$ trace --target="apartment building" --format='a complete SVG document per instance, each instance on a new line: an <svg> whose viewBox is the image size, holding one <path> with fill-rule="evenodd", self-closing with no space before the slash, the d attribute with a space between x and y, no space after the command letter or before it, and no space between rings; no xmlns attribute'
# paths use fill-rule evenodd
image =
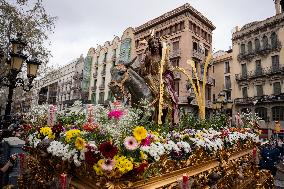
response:
<svg viewBox="0 0 284 189"><path fill-rule="evenodd" d="M195 81L202 82L202 76L204 72L204 59L212 51L212 32L216 27L203 15L188 4L185 4L179 7L141 25L135 28L135 48L138 58L138 65L139 65L146 47L146 46L139 42L145 39L149 40L151 31L154 30L156 36L166 39L171 51L170 60L173 66L177 66L185 68L186 71L192 74L192 68L185 62L189 59L194 60L199 76ZM197 109L197 104L193 93L189 87L186 76L180 73L175 73L175 89L178 93L180 106L188 108L190 102L190 107ZM207 73L206 94L207 108L211 107L212 86L213 86L212 70L210 69Z"/></svg>
<svg viewBox="0 0 284 189"><path fill-rule="evenodd" d="M240 29L237 26L235 31L232 36L233 50L232 59L233 57L232 68L232 85L234 104L234 112L245 112L249 110L258 114L267 123L261 126L267 129L263 131L270 136L274 127L274 121L280 121L282 129L284 128L284 86L283 82L284 68L284 51L282 47L284 43L284 13L279 13L274 16L261 21L252 22L245 25Z"/></svg>
<svg viewBox="0 0 284 189"><path fill-rule="evenodd" d="M83 73L84 59L81 54L81 57L76 59L70 63L64 66L49 73L44 77L36 81L32 90L33 95L32 104L35 105L39 104L39 105L47 103L48 104L52 104L57 105L58 109L61 110L67 107L72 105L76 100L80 100L82 97L82 89L81 84L83 77Z"/></svg>

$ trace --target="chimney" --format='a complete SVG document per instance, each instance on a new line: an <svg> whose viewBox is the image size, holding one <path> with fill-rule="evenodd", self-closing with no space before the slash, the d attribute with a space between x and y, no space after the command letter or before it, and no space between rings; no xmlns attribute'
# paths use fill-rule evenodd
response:
<svg viewBox="0 0 284 189"><path fill-rule="evenodd" d="M276 15L277 15L281 13L281 8L280 1L282 1L281 3L283 4L283 0L274 0L275 5Z"/></svg>

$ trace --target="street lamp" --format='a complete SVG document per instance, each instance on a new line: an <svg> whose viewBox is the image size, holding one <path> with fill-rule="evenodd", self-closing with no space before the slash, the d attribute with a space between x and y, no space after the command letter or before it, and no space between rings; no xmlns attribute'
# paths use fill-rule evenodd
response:
<svg viewBox="0 0 284 189"><path fill-rule="evenodd" d="M11 117L10 115L11 113L11 107L13 95L13 91L16 87L21 86L25 92L30 91L32 87L32 82L36 76L39 66L41 63L40 61L33 57L28 60L28 56L24 54L23 55L23 50L26 45L26 44L22 39L22 34L17 34L17 38L10 40L12 47L10 54L9 52L10 58L11 59L7 59L8 68L9 68L7 76L1 77L0 80L1 85L5 86L9 88L8 98L5 111L5 121L9 121ZM17 78L18 73L21 72L22 67L24 62L26 62L27 66L27 71L28 83L26 84L22 78ZM1 55L1 58L5 57Z"/></svg>

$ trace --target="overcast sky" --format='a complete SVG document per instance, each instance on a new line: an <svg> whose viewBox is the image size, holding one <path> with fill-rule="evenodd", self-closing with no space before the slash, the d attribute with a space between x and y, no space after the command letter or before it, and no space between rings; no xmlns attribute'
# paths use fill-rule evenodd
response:
<svg viewBox="0 0 284 189"><path fill-rule="evenodd" d="M53 56L50 60L50 65L63 65L68 63L82 54L86 55L90 47L96 48L97 44L103 45L105 41L111 41L115 35L120 37L125 29L130 26L136 27L142 24L184 4L188 3L213 22L217 29L213 33L213 48L216 50L227 50L231 44L231 31L236 25L241 26L249 22L258 20L262 20L275 14L274 4L273 0L181 0L71 0L46 0L45 3L46 8L51 15L58 16L54 33L50 35L51 44L50 49Z"/></svg>

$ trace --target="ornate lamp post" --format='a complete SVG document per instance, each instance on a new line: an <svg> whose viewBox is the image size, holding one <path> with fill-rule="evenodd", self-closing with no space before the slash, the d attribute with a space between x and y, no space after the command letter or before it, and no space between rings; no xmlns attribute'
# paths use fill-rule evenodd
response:
<svg viewBox="0 0 284 189"><path fill-rule="evenodd" d="M9 55L10 55L10 59L7 59L7 63L9 68L7 76L1 77L0 80L1 86L5 86L9 88L8 98L5 111L5 117L4 117L6 122L10 120L11 116L11 107L13 94L13 90L17 87L20 86L22 87L24 91L30 91L32 87L32 82L36 76L39 66L42 63L35 58L28 59L27 61L28 56L24 54L23 55L23 50L26 45L26 43L22 40L22 36L21 34L17 34L17 38L10 41L12 45L12 49ZM22 78L17 78L18 73L21 72L22 66L25 61L27 65L27 71L28 83L26 84Z"/></svg>

